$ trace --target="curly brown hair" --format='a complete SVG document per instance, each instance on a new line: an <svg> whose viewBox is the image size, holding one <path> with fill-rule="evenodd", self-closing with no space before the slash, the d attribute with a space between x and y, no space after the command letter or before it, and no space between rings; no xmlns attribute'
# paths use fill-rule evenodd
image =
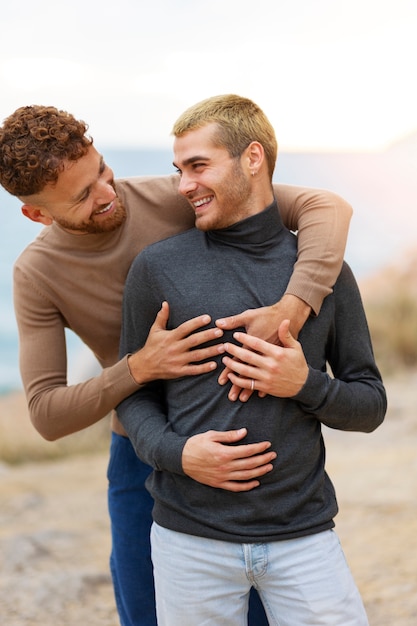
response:
<svg viewBox="0 0 417 626"><path fill-rule="evenodd" d="M86 135L88 127L83 121L77 120L69 113L50 106L33 105L19 108L5 120L3 125L0 129L0 184L11 194L18 197L25 197L33 195L43 190L46 185L56 183L59 175L63 169L66 161L76 161L84 156L93 142L92 138Z"/></svg>

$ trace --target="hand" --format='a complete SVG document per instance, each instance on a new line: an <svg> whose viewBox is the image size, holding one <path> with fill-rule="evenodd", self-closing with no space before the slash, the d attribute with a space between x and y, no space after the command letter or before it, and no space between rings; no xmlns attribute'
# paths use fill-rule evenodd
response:
<svg viewBox="0 0 417 626"><path fill-rule="evenodd" d="M236 446L228 445L238 441L246 436L247 430L243 428L238 430L222 432L213 430L190 437L184 447L182 457L183 470L188 476L203 484L235 492L248 491L260 485L257 479L273 469L272 461L276 458L276 453L272 451L266 452L271 444L267 441L254 444L244 444Z"/></svg>
<svg viewBox="0 0 417 626"><path fill-rule="evenodd" d="M169 379L206 373L215 369L218 364L214 361L201 362L225 352L222 343L203 348L196 348L200 345L223 336L223 330L216 328L211 328L196 332L200 328L210 323L211 319L209 315L202 315L185 322L173 330L166 330L169 314L169 303L164 302L151 328L145 346L127 358L131 374L138 384L142 384L159 379Z"/></svg>
<svg viewBox="0 0 417 626"><path fill-rule="evenodd" d="M249 309L237 315L216 320L216 325L224 330L232 330L240 327L244 327L247 333L275 344L279 344L278 330L279 326L284 319L290 320L290 330L293 337L297 339L300 331L308 317L311 311L311 307L302 300L297 297L290 294L285 294L280 301L270 306L263 307L256 309Z"/></svg>
<svg viewBox="0 0 417 626"><path fill-rule="evenodd" d="M290 330L292 335L296 340L300 331L311 312L311 308L302 300L297 297L290 294L285 294L278 303L270 306L257 309L249 309L238 315L216 320L216 325L220 328L227 330L231 330L240 327L245 327L247 333L276 345L280 343L278 332L278 328L284 319L290 319ZM233 384L228 396L230 400L234 401L239 398L243 402L248 400L252 393L250 390L244 389L237 382ZM229 375L230 370L226 367L219 376L218 382L222 385L226 384L230 379Z"/></svg>
<svg viewBox="0 0 417 626"><path fill-rule="evenodd" d="M300 343L294 339L289 330L289 320L284 320L278 328L279 347L247 334L239 332L235 333L236 340L243 344L244 348L231 343L225 343L225 350L235 358L224 356L223 361L229 371L228 376L232 383L249 390L254 389L263 393L283 398L292 397L298 393L306 382L308 375L308 366Z"/></svg>

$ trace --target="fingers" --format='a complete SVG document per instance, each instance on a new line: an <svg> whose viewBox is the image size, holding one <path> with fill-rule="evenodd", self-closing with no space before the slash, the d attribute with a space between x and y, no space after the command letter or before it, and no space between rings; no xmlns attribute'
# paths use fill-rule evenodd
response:
<svg viewBox="0 0 417 626"><path fill-rule="evenodd" d="M166 328L169 317L169 307L168 302L164 301L161 306L161 308L157 314L154 322L150 330L165 330Z"/></svg>
<svg viewBox="0 0 417 626"><path fill-rule="evenodd" d="M222 445L221 450L218 451L222 463L229 463L232 461L236 461L240 462L239 469L246 468L252 469L258 465L262 465L266 460L261 456L266 453L268 462L276 457L276 453L272 451L265 452L271 447L271 442L266 441L256 443L227 446ZM224 444L236 443L247 435L247 428L241 428L243 429L224 431L209 431L205 433L205 436L215 443Z"/></svg>
<svg viewBox="0 0 417 626"><path fill-rule="evenodd" d="M236 492L244 491L248 491L260 485L260 481L258 479L273 470L273 465L269 462L253 469L239 470L234 470L230 475L230 479L221 481L218 486L221 488Z"/></svg>
<svg viewBox="0 0 417 626"><path fill-rule="evenodd" d="M226 366L222 371L218 377L218 383L222 386L229 382L230 382L230 374L234 372L232 369ZM233 401L238 398L242 388L239 384L234 384L230 390L228 395L229 399ZM228 364L236 359L230 359L230 357L226 357L222 360L225 365L227 360ZM227 344L222 344L222 352L225 353ZM245 397L244 399L240 398L243 402L249 399Z"/></svg>
<svg viewBox="0 0 417 626"><path fill-rule="evenodd" d="M233 373L250 380L257 377L258 374L257 369L261 364L259 355L245 349L240 348L228 343L224 344L224 350L233 356L225 355L222 360L223 364L229 369L228 376L230 381L230 373ZM241 387L244 388L247 386L242 384ZM235 384L239 384L238 380Z"/></svg>
<svg viewBox="0 0 417 626"><path fill-rule="evenodd" d="M260 484L259 479L273 469L273 462L276 457L276 453L270 450L270 442L266 441L253 444L244 444L232 446L224 444L236 443L246 436L247 432L245 428L226 432L218 431L209 431L194 436L187 440L183 450L182 460L184 472L195 480L213 487L225 489L232 491L247 491L254 488Z"/></svg>
<svg viewBox="0 0 417 626"><path fill-rule="evenodd" d="M240 492L244 492L249 491L259 486L260 482L256 480L244 482L225 481L218 487L236 493Z"/></svg>
<svg viewBox="0 0 417 626"><path fill-rule="evenodd" d="M267 341L265 341L247 333L239 332L234 333L234 338L240 343L248 349L254 354L258 353L264 355L270 355L274 353L274 345ZM244 352L245 359L248 358L247 352ZM236 344L228 344L228 346L235 347ZM233 352L230 350L231 354ZM226 350L229 352L229 349ZM240 346L236 346L238 348Z"/></svg>
<svg viewBox="0 0 417 626"><path fill-rule="evenodd" d="M215 328L212 328L196 333L192 336L177 340L176 349L180 351L178 357L182 362L182 375L192 376L210 372L217 368L217 361L208 361L224 353L224 345L219 343L201 348L196 348L197 345L208 343L222 336L223 332L219 329Z"/></svg>
<svg viewBox="0 0 417 626"><path fill-rule="evenodd" d="M182 340L187 349L194 349L198 346L202 344L208 343L214 340L221 338L223 335L223 331L217 328L210 328L203 331L196 332L189 336L185 336ZM224 348L223 344L216 344L222 347L222 352L224 352ZM179 331L181 327L178 327L177 331Z"/></svg>
<svg viewBox="0 0 417 626"><path fill-rule="evenodd" d="M265 358L276 355L277 347L275 345L244 333L238 332L233 335L244 347L231 343L225 343L224 348L227 353L232 355L223 357L223 362L228 370L228 378L235 384L240 384L235 378L231 378L230 373L246 378L246 381L242 380L241 388L250 388L252 379L257 379L261 368L265 365Z"/></svg>
<svg viewBox="0 0 417 626"><path fill-rule="evenodd" d="M260 376L265 357L274 350L277 350L276 346L245 333L235 333L234 336L240 343L245 344L244 347L231 343L224 344L225 351L231 354L223 357L222 361L227 371L227 378L232 385L228 395L229 400L234 401L238 399L242 402L248 401L255 389L262 397L266 396L263 392Z"/></svg>
<svg viewBox="0 0 417 626"><path fill-rule="evenodd" d="M241 402L245 402L252 396L251 381L254 376L253 371L246 366L249 362L254 366L258 365L259 358L256 353L251 352L235 344L227 343L223 345L223 350L232 354L233 358L225 356L222 361L225 367L218 378L218 384L223 385L231 381L232 385L228 395L229 401L236 401L238 398ZM234 333L235 338L240 341L240 337L246 340L246 333ZM250 337L250 342L256 345L259 340L254 337ZM248 381L240 376L251 377Z"/></svg>
<svg viewBox="0 0 417 626"><path fill-rule="evenodd" d="M245 327L247 322L247 316L246 312L240 314L219 319L215 321L216 326L222 329L229 330L235 329L241 327Z"/></svg>
<svg viewBox="0 0 417 626"><path fill-rule="evenodd" d="M220 374L218 378L218 384L222 386L229 382L229 379L228 374L229 374L231 370L229 368L225 367Z"/></svg>
<svg viewBox="0 0 417 626"><path fill-rule="evenodd" d="M283 320L279 327L278 331L278 335L280 343L285 347L290 348L294 347L298 342L292 335L290 331L290 320Z"/></svg>
<svg viewBox="0 0 417 626"><path fill-rule="evenodd" d="M227 379L229 383L232 382L231 388L228 393L228 399L233 402L237 401L238 399L242 402L246 402L251 396L253 392L251 388L251 381L247 379L241 377L233 373L233 371L228 368L226 368L228 372L228 377Z"/></svg>
<svg viewBox="0 0 417 626"><path fill-rule="evenodd" d="M211 320L211 316L204 314L188 320L170 332L176 335L176 339L184 338L190 335L200 328L209 324ZM161 308L157 314L151 330L155 331L162 330L166 330L169 317L169 305L167 301L162 302ZM213 338L222 336L223 332L217 328L206 329L206 336L202 335L198 340L193 336L190 342L190 346L201 344L204 340L208 341ZM200 336L199 332L196 336Z"/></svg>
<svg viewBox="0 0 417 626"><path fill-rule="evenodd" d="M260 484L258 479L267 474L273 470L273 462L276 457L276 452L269 451L263 454L253 454L247 457L233 459L225 466L224 466L219 474L212 477L212 486L214 486L233 491L246 491L252 489Z"/></svg>
<svg viewBox="0 0 417 626"><path fill-rule="evenodd" d="M173 332L180 337L186 337L200 328L207 325L211 322L211 318L208 314L204 314L193 318L184 322L176 328ZM211 331L216 330L220 333L220 337L223 332L219 329L213 329L212 327Z"/></svg>
<svg viewBox="0 0 417 626"><path fill-rule="evenodd" d="M222 337L224 332L216 326L199 331L197 330L203 326L207 326L211 319L209 315L202 315L187 321L171 331L173 339L177 341L181 341L184 351L193 350L193 361L199 361L216 356L224 352L224 348L223 344L218 344L199 349L195 349L200 345L209 343Z"/></svg>
<svg viewBox="0 0 417 626"><path fill-rule="evenodd" d="M232 385L228 395L228 399L233 402L239 399L242 402L247 402L255 391L255 389L252 389L253 384L259 385L259 382L251 378L238 375L231 371L228 376L229 381ZM256 390L257 393L260 390ZM254 383L251 381L254 380Z"/></svg>
<svg viewBox="0 0 417 626"><path fill-rule="evenodd" d="M198 345L206 341L222 336L223 332L218 327L207 329L201 333L195 333L195 331L204 326L207 326L211 321L211 316L204 314L184 322L171 332L177 336L177 339L186 337L193 334L190 338L190 345ZM169 317L169 305L167 301L162 302L161 308L156 316L152 329L157 330L166 330Z"/></svg>
<svg viewBox="0 0 417 626"><path fill-rule="evenodd" d="M250 398L254 392L254 389L252 389L252 381L248 381L251 386L250 388L245 388L240 385L241 380L240 380L233 384L228 396L231 401L235 401L238 399L242 402L247 402Z"/></svg>
<svg viewBox="0 0 417 626"><path fill-rule="evenodd" d="M209 431L205 434L209 437L216 442L229 444L237 442L244 438L247 434L247 428L240 428L240 429L225 431Z"/></svg>

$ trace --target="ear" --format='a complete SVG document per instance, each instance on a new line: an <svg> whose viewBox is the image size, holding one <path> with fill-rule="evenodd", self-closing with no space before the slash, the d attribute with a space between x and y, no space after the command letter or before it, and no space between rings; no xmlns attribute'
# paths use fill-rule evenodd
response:
<svg viewBox="0 0 417 626"><path fill-rule="evenodd" d="M32 205L25 204L21 207L21 211L24 216L35 222L41 223L47 226L53 224L53 219L50 217L44 214L43 209Z"/></svg>
<svg viewBox="0 0 417 626"><path fill-rule="evenodd" d="M249 145L246 150L247 163L250 173L252 176L256 175L259 171L264 161L264 149L261 143L256 141L252 141Z"/></svg>

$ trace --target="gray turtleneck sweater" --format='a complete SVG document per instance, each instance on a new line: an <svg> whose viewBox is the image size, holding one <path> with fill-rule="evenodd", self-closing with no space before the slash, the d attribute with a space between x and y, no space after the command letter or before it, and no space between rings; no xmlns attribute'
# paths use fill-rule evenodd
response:
<svg viewBox="0 0 417 626"><path fill-rule="evenodd" d="M147 485L155 501L153 520L169 529L204 537L237 542L264 542L303 536L333 527L337 504L333 486L325 470L325 451L320 424L343 430L371 432L383 421L386 408L385 391L374 359L367 325L358 289L349 268L345 264L332 294L326 298L319 315L308 320L299 337L309 366L308 379L298 395L290 399L252 396L246 403L228 401L228 386L219 386L217 379L220 370L201 376L154 382L138 390L118 406L118 415L141 459L154 468ZM294 236L282 226L275 203L262 212L223 230L204 232L194 229L150 246L137 257L129 273L125 291L121 351L122 356L144 344L150 327L163 300L169 301L171 329L197 315L208 313L213 320L276 302L284 293L296 259L296 242ZM222 431L247 427L247 443L269 440L277 454L273 470L262 478L260 486L250 491L235 493L200 484L184 474L181 463L182 448L190 436L212 429ZM225 340L232 341L232 333L225 333ZM327 371L327 363L331 366L332 376Z"/></svg>

